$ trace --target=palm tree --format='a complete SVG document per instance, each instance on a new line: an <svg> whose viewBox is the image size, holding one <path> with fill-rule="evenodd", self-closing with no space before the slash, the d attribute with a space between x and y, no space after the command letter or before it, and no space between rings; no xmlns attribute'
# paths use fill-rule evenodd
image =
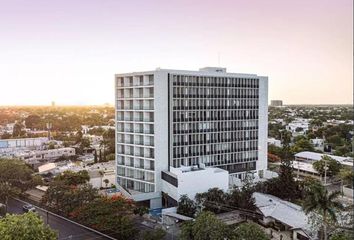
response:
<svg viewBox="0 0 354 240"><path fill-rule="evenodd" d="M101 162L106 160L106 152L108 144L108 141L105 139L103 139L100 141L100 145L99 145L102 150L103 148L103 159L100 159Z"/></svg>
<svg viewBox="0 0 354 240"><path fill-rule="evenodd" d="M343 205L335 200L340 194L340 191L336 191L331 193L327 192L329 191L321 185L315 183L310 189L305 199L304 198L303 208L306 213L307 214L311 212L317 213L321 215L323 220L322 224L323 230L324 240L327 240L327 227L330 220L337 223L336 210L342 210L344 209Z"/></svg>

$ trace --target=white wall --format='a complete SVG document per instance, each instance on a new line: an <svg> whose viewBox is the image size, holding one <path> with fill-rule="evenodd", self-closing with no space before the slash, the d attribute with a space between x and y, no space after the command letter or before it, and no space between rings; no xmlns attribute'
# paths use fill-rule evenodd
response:
<svg viewBox="0 0 354 240"><path fill-rule="evenodd" d="M227 171L216 168L206 168L208 169L195 171L185 172L177 175L178 183L178 188L177 188L163 180L163 191L173 198L178 201L181 196L186 194L189 198L194 199L196 194L206 192L211 188L215 188L216 187L221 189L227 191L229 187L229 175Z"/></svg>
<svg viewBox="0 0 354 240"><path fill-rule="evenodd" d="M268 128L268 77L259 77L259 114L258 145L258 160L256 164L256 169L259 170L263 170L267 169L267 150Z"/></svg>

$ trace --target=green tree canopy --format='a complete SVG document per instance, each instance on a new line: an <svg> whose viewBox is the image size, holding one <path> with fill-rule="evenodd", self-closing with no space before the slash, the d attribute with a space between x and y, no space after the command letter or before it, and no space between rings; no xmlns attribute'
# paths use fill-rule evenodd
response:
<svg viewBox="0 0 354 240"><path fill-rule="evenodd" d="M16 122L13 128L13 132L12 136L15 138L23 137L25 135L25 131L24 130L25 126L21 123L20 122Z"/></svg>
<svg viewBox="0 0 354 240"><path fill-rule="evenodd" d="M196 212L196 205L194 201L190 199L187 195L182 195L179 200L178 204L177 213L187 216L191 217L193 218Z"/></svg>
<svg viewBox="0 0 354 240"><path fill-rule="evenodd" d="M44 224L41 218L34 213L30 212L20 215L7 215L3 218L0 218L0 233L1 239L6 240L56 240L58 236L57 233Z"/></svg>
<svg viewBox="0 0 354 240"><path fill-rule="evenodd" d="M180 238L185 240L189 239L196 240L223 240L229 238L230 234L230 230L227 225L218 219L216 217L213 213L206 211L200 213L197 217L195 221L193 222L188 221L182 225L181 234Z"/></svg>
<svg viewBox="0 0 354 240"><path fill-rule="evenodd" d="M215 213L219 213L223 211L223 205L226 203L227 199L227 194L222 190L218 188L212 188L207 191L209 192L200 193L196 194L196 197L195 197L197 205L202 208L202 210L210 211Z"/></svg>
<svg viewBox="0 0 354 240"><path fill-rule="evenodd" d="M7 206L8 199L12 196L16 196L23 193L27 190L33 187L42 183L41 178L37 176L33 176L33 170L22 161L15 159L0 159L0 200Z"/></svg>
<svg viewBox="0 0 354 240"><path fill-rule="evenodd" d="M245 184L241 189L237 188L232 189L232 190L228 197L228 205L239 208L244 209L251 210L255 210L256 208L255 204L255 200L252 196L253 192L254 192L254 188L249 185Z"/></svg>
<svg viewBox="0 0 354 240"><path fill-rule="evenodd" d="M62 181L67 185L78 185L86 183L90 180L90 178L87 170L82 170L77 172L69 171L65 171L61 174L56 177L55 177L54 181Z"/></svg>
<svg viewBox="0 0 354 240"><path fill-rule="evenodd" d="M159 228L158 229L149 231L143 231L140 235L139 239L144 240L163 240L165 238L166 234L166 233L163 229Z"/></svg>
<svg viewBox="0 0 354 240"><path fill-rule="evenodd" d="M315 184L311 186L310 185L304 199L303 206L304 211L308 214L311 213L319 214L322 218L322 224L323 230L324 240L326 240L328 236L327 229L331 222L333 223L337 223L337 218L336 211L340 210L344 210L344 206L335 199L340 195L340 191L329 193L327 189L321 185ZM316 217L313 214L312 217Z"/></svg>
<svg viewBox="0 0 354 240"><path fill-rule="evenodd" d="M340 169L339 175L342 180L343 180L344 184L349 184L347 185L353 186L354 178L354 173L352 169L351 169L344 168Z"/></svg>
<svg viewBox="0 0 354 240"><path fill-rule="evenodd" d="M353 237L353 232L352 234L344 232L341 232L333 234L330 238L330 240L352 240L354 236Z"/></svg>
<svg viewBox="0 0 354 240"><path fill-rule="evenodd" d="M134 237L138 235L138 232L134 225L134 211L135 207L132 201L131 201L119 196L110 197L104 197L98 198L76 209L70 214L73 218L86 225L108 234L112 234L115 238L120 239L134 239Z"/></svg>
<svg viewBox="0 0 354 240"><path fill-rule="evenodd" d="M306 138L302 138L297 141L296 140L294 144L291 148L291 151L294 153L296 153L304 151L314 151L314 148L311 142Z"/></svg>
<svg viewBox="0 0 354 240"><path fill-rule="evenodd" d="M231 239L234 240L238 240L242 239L247 240L268 240L270 239L258 225L254 223L243 223L238 226L233 230Z"/></svg>
<svg viewBox="0 0 354 240"><path fill-rule="evenodd" d="M42 198L42 203L51 208L57 212L67 215L72 211L77 208L89 203L97 198L98 198L98 189L92 187L92 185L86 183L75 186L76 185L69 185L64 181L54 181L50 183L49 187L45 193Z"/></svg>
<svg viewBox="0 0 354 240"><path fill-rule="evenodd" d="M325 173L325 167L327 164L327 176L333 176L340 172L341 167L342 167L340 163L329 156L328 155L324 155L320 161L316 161L313 165L314 168L319 174L324 175Z"/></svg>

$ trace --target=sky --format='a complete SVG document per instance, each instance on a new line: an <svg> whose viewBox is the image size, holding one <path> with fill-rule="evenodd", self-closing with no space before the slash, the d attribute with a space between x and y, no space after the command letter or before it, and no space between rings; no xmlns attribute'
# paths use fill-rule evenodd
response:
<svg viewBox="0 0 354 240"><path fill-rule="evenodd" d="M286 104L351 104L353 100L353 0L185 0L30 0L0 0L0 105L49 105L53 100L58 105L97 104L114 103L114 74L135 71L153 70L158 67L174 69L195 70L207 66L219 66L226 67L228 72L252 73L269 77L269 99L281 99Z"/></svg>

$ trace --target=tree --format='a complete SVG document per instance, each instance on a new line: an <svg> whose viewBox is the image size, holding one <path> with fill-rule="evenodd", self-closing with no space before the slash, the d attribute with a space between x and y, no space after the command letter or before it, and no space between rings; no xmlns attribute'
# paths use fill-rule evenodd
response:
<svg viewBox="0 0 354 240"><path fill-rule="evenodd" d="M27 128L34 129L40 129L44 127L44 125L42 121L41 122L41 117L38 115L29 115L25 120L25 124Z"/></svg>
<svg viewBox="0 0 354 240"><path fill-rule="evenodd" d="M351 234L344 232L341 232L333 234L330 238L330 240L352 240L353 238L353 234Z"/></svg>
<svg viewBox="0 0 354 240"><path fill-rule="evenodd" d="M166 233L163 229L159 228L158 229L149 231L143 231L139 239L144 240L163 240L166 234Z"/></svg>
<svg viewBox="0 0 354 240"><path fill-rule="evenodd" d="M188 221L182 225L181 234L180 239L204 240L223 240L229 238L230 234L230 230L227 225L218 219L216 217L213 213L207 211L205 212L201 212L197 217L194 222Z"/></svg>
<svg viewBox="0 0 354 240"><path fill-rule="evenodd" d="M142 217L144 215L149 213L149 209L147 207L143 206L140 206L136 207L133 211L133 213L136 215L138 215Z"/></svg>
<svg viewBox="0 0 354 240"><path fill-rule="evenodd" d="M76 139L75 143L77 144L81 143L83 136L83 134L81 130L77 131L75 138Z"/></svg>
<svg viewBox="0 0 354 240"><path fill-rule="evenodd" d="M7 213L8 201L10 197L14 197L19 195L20 194L20 190L18 188L14 187L13 187L8 183L0 183L0 199L5 205L5 213Z"/></svg>
<svg viewBox="0 0 354 240"><path fill-rule="evenodd" d="M12 136L15 138L17 137L21 137L25 135L25 131L24 130L25 126L22 123L16 122L13 128L13 132Z"/></svg>
<svg viewBox="0 0 354 240"><path fill-rule="evenodd" d="M72 211L77 208L82 206L92 201L98 197L98 190L92 187L92 185L87 183L90 179L87 171L83 170L76 173L71 171L66 171L60 175L54 178L54 179L50 184L42 199L42 203L58 212L61 212L67 215Z"/></svg>
<svg viewBox="0 0 354 240"><path fill-rule="evenodd" d="M337 222L336 210L343 210L344 208L342 204L336 201L336 198L340 195L340 191L329 193L328 190L321 185L315 184L309 188L305 197L303 204L303 208L306 214L312 213L319 214L322 218L322 223L324 240L327 240L328 235L327 230L328 226L331 221L335 223Z"/></svg>
<svg viewBox="0 0 354 240"><path fill-rule="evenodd" d="M233 230L231 239L234 240L244 239L247 240L268 240L271 238L267 237L267 236L257 224L253 223L243 223L238 226Z"/></svg>
<svg viewBox="0 0 354 240"><path fill-rule="evenodd" d="M104 179L103 182L105 183L106 189L108 186L109 180L108 179Z"/></svg>
<svg viewBox="0 0 354 240"><path fill-rule="evenodd" d="M95 148L94 153L94 163L97 163L98 161L97 151Z"/></svg>
<svg viewBox="0 0 354 240"><path fill-rule="evenodd" d="M134 206L133 202L124 198L120 196L114 196L110 198L108 197L101 197L94 200L74 210L70 215L72 217L79 222L98 230L104 232L113 236L118 239L134 239L134 237L138 235L138 230L134 226Z"/></svg>
<svg viewBox="0 0 354 240"><path fill-rule="evenodd" d="M80 146L79 145L81 152L85 149L88 148L90 148L91 144L90 140L88 138L84 137L81 139Z"/></svg>
<svg viewBox="0 0 354 240"><path fill-rule="evenodd" d="M56 232L52 230L49 226L44 224L42 219L34 213L29 212L21 215L7 215L3 218L0 218L0 236L5 240L10 240L14 239L19 240L55 240L58 236Z"/></svg>
<svg viewBox="0 0 354 240"><path fill-rule="evenodd" d="M300 138L297 142L296 140L294 144L291 148L291 151L294 153L296 153L304 151L314 151L314 148L311 142L306 138Z"/></svg>
<svg viewBox="0 0 354 240"><path fill-rule="evenodd" d="M286 130L285 130L281 132L281 135L282 143L284 147L288 147L290 145L292 136L291 132L290 132Z"/></svg>
<svg viewBox="0 0 354 240"><path fill-rule="evenodd" d="M241 189L237 188L232 189L231 193L229 195L228 200L228 204L232 206L233 207L242 208L240 209L254 210L256 209L255 200L252 195L255 190L254 189L254 188L249 185L245 184Z"/></svg>
<svg viewBox="0 0 354 240"><path fill-rule="evenodd" d="M53 180L58 181L62 181L67 185L78 185L82 184L87 183L90 179L88 172L89 171L83 170L76 172L71 171L67 170L68 171L65 171L61 174L54 178L56 179Z"/></svg>
<svg viewBox="0 0 354 240"><path fill-rule="evenodd" d="M56 211L67 215L75 209L84 205L98 198L98 190L91 185L86 183L77 186L73 185L68 185L63 181L54 181L50 183L49 187L45 193L42 198L42 203Z"/></svg>
<svg viewBox="0 0 354 240"><path fill-rule="evenodd" d="M293 171L292 164L290 160L285 159L281 161L279 176L279 177L267 180L264 184L260 184L257 186L262 188L263 189L259 189L259 191L273 195L285 200L292 201L296 200L299 196L300 193L299 188L298 182L295 181Z"/></svg>
<svg viewBox="0 0 354 240"><path fill-rule="evenodd" d="M348 169L344 168L340 170L339 175L344 184L348 184L351 188L353 187L354 177L354 172L350 169Z"/></svg>
<svg viewBox="0 0 354 240"><path fill-rule="evenodd" d="M179 200L178 204L177 213L193 218L196 212L196 205L193 200L192 200L186 195L182 195Z"/></svg>
<svg viewBox="0 0 354 240"><path fill-rule="evenodd" d="M200 210L212 211L210 212L218 213L222 212L223 206L226 202L227 198L227 194L223 192L224 191L218 188L212 188L207 191L209 192L201 193L197 193L195 197L197 205L203 209Z"/></svg>
<svg viewBox="0 0 354 240"><path fill-rule="evenodd" d="M7 206L8 199L11 197L17 196L24 193L24 192L33 187L42 183L42 182L39 176L33 176L33 170L31 169L21 161L16 159L0 159L0 200Z"/></svg>
<svg viewBox="0 0 354 240"><path fill-rule="evenodd" d="M342 167L340 163L327 155L323 155L321 160L317 161L314 163L313 164L314 169L320 174L323 175L325 174L325 166L327 166L327 176L333 176L340 172L341 167Z"/></svg>

